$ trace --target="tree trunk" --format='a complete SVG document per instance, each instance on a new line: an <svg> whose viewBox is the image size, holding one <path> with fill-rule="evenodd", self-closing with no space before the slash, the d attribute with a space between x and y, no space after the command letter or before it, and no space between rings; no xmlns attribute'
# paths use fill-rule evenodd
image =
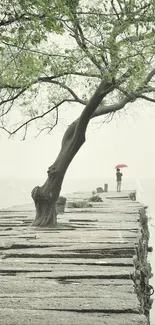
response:
<svg viewBox="0 0 155 325"><path fill-rule="evenodd" d="M55 227L57 222L56 202L57 202L61 189L62 184L66 171L72 160L78 151L85 141L85 134L87 126L92 115L102 100L113 88L113 84L109 82L104 82L102 81L83 111L80 117L69 126L64 135L60 152L56 160L52 166L48 170L48 177L46 181L42 187L36 186L32 191L32 197L35 203L36 211L36 216L33 225L43 227Z"/></svg>
<svg viewBox="0 0 155 325"><path fill-rule="evenodd" d="M76 141L73 136L70 139L70 134L74 133L75 125L71 124L68 128L64 136L61 150L56 160L53 165L49 167L48 172L48 177L46 181L42 187L36 186L32 191L32 197L35 203L36 211L36 215L35 220L33 224L34 226L47 227L55 227L57 223L57 217L56 204L60 193L63 180L67 169L70 163L77 152L84 142L86 140L80 136L76 138Z"/></svg>

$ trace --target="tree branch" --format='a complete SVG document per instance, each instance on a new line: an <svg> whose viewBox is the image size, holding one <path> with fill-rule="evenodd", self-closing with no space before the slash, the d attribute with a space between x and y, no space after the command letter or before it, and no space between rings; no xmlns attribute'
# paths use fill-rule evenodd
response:
<svg viewBox="0 0 155 325"><path fill-rule="evenodd" d="M104 97L112 91L114 90L115 86L113 82L111 81L107 81L103 80L97 88L93 95L85 107L78 120L75 130L75 132L74 136L76 137L76 135L79 131L81 127L82 129L82 130L86 129L89 122L91 118L95 111L98 107L102 101Z"/></svg>
<svg viewBox="0 0 155 325"><path fill-rule="evenodd" d="M93 95L88 102L85 107L79 118L76 119L67 129L63 137L61 146L63 151L63 147L65 144L69 139L74 137L76 143L77 137L79 138L80 136L80 142L81 140L83 144L85 140L86 139L84 139L87 126L90 120L93 116L95 111L102 101L104 97L114 89L114 85L113 82L103 80L97 88Z"/></svg>
<svg viewBox="0 0 155 325"><path fill-rule="evenodd" d="M72 72L64 72L56 75L44 77L40 77L33 83L37 83L37 81L46 82L50 82L50 84L52 80L63 77L64 76L68 76L72 75L84 77L96 78L100 80L101 80L101 76L98 74L94 73L78 72L79 71L75 72L71 71ZM23 87L20 85L15 85L17 86L6 84L0 84L0 89L10 89L17 90L15 89L20 89Z"/></svg>
<svg viewBox="0 0 155 325"><path fill-rule="evenodd" d="M25 125L25 130L23 138L23 142L26 138L28 126L28 124Z"/></svg>
<svg viewBox="0 0 155 325"><path fill-rule="evenodd" d="M4 41L2 41L3 44L8 46L17 48L17 49L25 51L34 53L43 55L51 57L60 57L67 58L67 56L66 55L56 54L51 54L47 52L37 50L33 49L30 49L25 47L19 46L15 44L8 43Z"/></svg>
<svg viewBox="0 0 155 325"><path fill-rule="evenodd" d="M101 76L99 74L95 73L90 73L74 71L65 71L67 72L63 72L59 74L52 76L46 77L44 78L49 78L51 80L65 76L74 75L85 77L89 77L101 79ZM45 77L41 77L37 80L41 81L40 80L42 81L43 80L41 79Z"/></svg>
<svg viewBox="0 0 155 325"><path fill-rule="evenodd" d="M143 87L139 87L133 92L129 93L118 86L117 88L125 94L125 97L118 102L118 103L110 105L100 105L94 113L93 112L92 118L114 112L121 110L126 104L134 101L138 98L142 98L146 100L148 100L152 102L155 102L155 100L142 94L148 90L146 90L146 86L151 80L155 74L155 69L152 69L151 72L149 72L144 82L144 86ZM154 91L154 89L151 89L151 91Z"/></svg>
<svg viewBox="0 0 155 325"><path fill-rule="evenodd" d="M58 123L59 115L58 107L56 107L56 118L55 123L51 126L47 126L41 129L37 135L36 134L36 139L43 131L48 130L49 130L47 134L51 133L51 132Z"/></svg>
<svg viewBox="0 0 155 325"><path fill-rule="evenodd" d="M155 74L155 67L154 70L153 68L147 76L144 82L144 84L148 84L151 80Z"/></svg>
<svg viewBox="0 0 155 325"><path fill-rule="evenodd" d="M37 80L44 82L47 82L58 85L62 88L68 91L73 97L76 101L84 105L86 104L86 102L78 97L76 94L71 88L64 84L58 81L54 80L49 77L41 77Z"/></svg>
<svg viewBox="0 0 155 325"><path fill-rule="evenodd" d="M76 14L74 14L74 20L72 20L73 28L72 28L66 24L67 28L74 34L70 34L76 41L78 45L87 56L90 60L98 69L100 72L104 69L102 67L96 59L94 55L91 54L86 44L84 35L82 29L82 28L79 23L78 18Z"/></svg>
<svg viewBox="0 0 155 325"><path fill-rule="evenodd" d="M120 18L118 13L116 9L114 4L114 0L111 0L111 5L119 21Z"/></svg>
<svg viewBox="0 0 155 325"><path fill-rule="evenodd" d="M24 16L24 14L22 14L22 15L10 18L11 19L6 19L8 20L2 19L0 22L0 26L4 26L11 25L13 23L20 21Z"/></svg>
<svg viewBox="0 0 155 325"><path fill-rule="evenodd" d="M11 101L14 101L16 99L28 89L30 87L26 87L24 88L17 94L10 98L3 100L0 102L0 106ZM1 117L8 113L8 111L7 111L0 116Z"/></svg>
<svg viewBox="0 0 155 325"><path fill-rule="evenodd" d="M100 105L94 113L93 112L92 118L100 116L111 113L121 110L125 105L131 101L129 97L125 97L122 99L117 103L109 105Z"/></svg>
<svg viewBox="0 0 155 325"><path fill-rule="evenodd" d="M152 98L144 95L140 95L139 98L141 98L151 102L155 103L155 99Z"/></svg>
<svg viewBox="0 0 155 325"><path fill-rule="evenodd" d="M15 13L15 16L5 20L6 19L2 19L0 22L0 26L4 26L11 25L13 23L14 23L18 22L22 20L23 22L23 20L27 21L31 21L35 18L37 18L41 20L46 17L45 16L44 14L41 15L37 14L39 15L35 14L27 13L27 17L25 14L19 15Z"/></svg>
<svg viewBox="0 0 155 325"><path fill-rule="evenodd" d="M137 34L139 35L134 35L123 38L119 41L118 40L117 45L121 45L122 43L122 45L128 42L132 43L130 44L135 44L136 42L138 43L145 40L146 39L151 39L151 37L154 37L154 33L152 30L151 32L147 34L145 31L145 33Z"/></svg>
<svg viewBox="0 0 155 325"><path fill-rule="evenodd" d="M64 103L67 102L75 102L75 100L73 100L65 99L61 101L50 109L43 113L44 114L38 115L36 116L31 118L25 122L23 123L13 131L12 132L3 127L4 126L0 127L0 128L4 130L10 134L10 136L11 136L16 133L21 129L24 127L25 127L30 123L33 121L40 119L44 117L55 109L56 109ZM57 116L56 121L58 117L58 113Z"/></svg>
<svg viewBox="0 0 155 325"><path fill-rule="evenodd" d="M23 88L20 86L15 86L7 84L1 84L0 87L0 89L11 89L15 90Z"/></svg>

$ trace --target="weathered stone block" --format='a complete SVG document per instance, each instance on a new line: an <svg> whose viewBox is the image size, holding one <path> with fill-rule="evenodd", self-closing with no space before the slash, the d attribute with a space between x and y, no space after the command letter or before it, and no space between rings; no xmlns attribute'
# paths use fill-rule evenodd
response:
<svg viewBox="0 0 155 325"><path fill-rule="evenodd" d="M65 209L66 201L68 199L64 198L66 197L60 196L57 201L56 208L58 214L64 213Z"/></svg>
<svg viewBox="0 0 155 325"><path fill-rule="evenodd" d="M96 187L96 192L99 193L103 193L104 192L102 187L98 187L97 189Z"/></svg>

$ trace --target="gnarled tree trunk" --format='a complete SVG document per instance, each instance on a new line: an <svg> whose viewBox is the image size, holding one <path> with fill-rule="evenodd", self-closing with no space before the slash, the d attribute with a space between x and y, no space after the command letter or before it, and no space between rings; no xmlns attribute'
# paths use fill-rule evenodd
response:
<svg viewBox="0 0 155 325"><path fill-rule="evenodd" d="M82 113L80 117L69 126L64 135L60 152L56 160L52 166L48 170L48 177L46 181L42 187L36 186L32 191L32 197L35 203L36 211L36 216L33 225L43 227L55 227L57 222L56 202L57 202L60 192L62 184L66 171L72 160L78 151L85 141L85 134L87 126L92 115L105 96L112 90L114 84L107 82L102 82L86 106Z"/></svg>
<svg viewBox="0 0 155 325"><path fill-rule="evenodd" d="M77 152L84 142L84 138L82 139L76 138L76 142L72 137L68 137L70 133L74 129L72 124L67 130L62 144L62 148L56 160L52 166L48 170L48 177L45 183L42 187L36 186L32 191L32 197L35 203L36 211L36 216L33 225L43 227L52 227L56 226L57 220L56 204L60 193L63 180L67 169L71 161Z"/></svg>

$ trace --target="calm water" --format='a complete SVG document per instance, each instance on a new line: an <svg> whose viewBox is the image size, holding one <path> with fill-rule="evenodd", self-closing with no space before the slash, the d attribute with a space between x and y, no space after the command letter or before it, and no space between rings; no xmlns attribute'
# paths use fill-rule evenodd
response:
<svg viewBox="0 0 155 325"><path fill-rule="evenodd" d="M155 185L155 180L143 180L138 179L134 180L127 180L123 181L123 190L137 190L137 200L143 203L148 206L149 225L150 235L150 246L154 247L154 251L151 253L149 253L149 259L151 263L152 269L152 273L155 275ZM16 179L8 180L4 180L0 179L0 208L4 208L9 207L13 205L20 205L32 202L31 197L31 191L34 186L38 185L42 185L44 180L28 179L14 180ZM115 190L115 180L110 180L101 178L99 179L75 179L69 180L66 178L64 182L62 190L62 194L66 192L70 193L76 191L90 191L94 190L99 186L104 186L104 183L108 183L109 187L109 190ZM154 302L151 312L151 325L155 325L155 304ZM150 279L150 283L155 289L155 276L151 280Z"/></svg>

